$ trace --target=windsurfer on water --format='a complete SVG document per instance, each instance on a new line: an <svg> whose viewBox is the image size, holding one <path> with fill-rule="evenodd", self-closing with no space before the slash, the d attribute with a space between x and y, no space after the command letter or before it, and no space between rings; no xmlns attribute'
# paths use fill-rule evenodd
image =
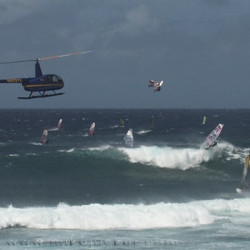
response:
<svg viewBox="0 0 250 250"><path fill-rule="evenodd" d="M41 137L41 143L43 144L47 144L48 142L48 129L44 129L43 133Z"/></svg>

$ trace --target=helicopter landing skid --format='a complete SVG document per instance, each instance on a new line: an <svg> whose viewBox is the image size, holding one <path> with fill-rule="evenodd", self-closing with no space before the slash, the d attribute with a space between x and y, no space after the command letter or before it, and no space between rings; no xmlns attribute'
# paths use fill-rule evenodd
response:
<svg viewBox="0 0 250 250"><path fill-rule="evenodd" d="M47 94L37 95L31 96L31 95L27 97L18 97L18 99L23 99L27 100L27 99L42 98L50 97L55 96L62 95L65 93L56 93L52 94Z"/></svg>

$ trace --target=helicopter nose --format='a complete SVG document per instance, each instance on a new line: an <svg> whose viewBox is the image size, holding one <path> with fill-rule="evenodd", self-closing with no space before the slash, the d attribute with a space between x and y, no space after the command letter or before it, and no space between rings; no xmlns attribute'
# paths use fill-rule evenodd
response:
<svg viewBox="0 0 250 250"><path fill-rule="evenodd" d="M60 89L64 87L64 83L63 79L59 76L58 75L54 75L53 78L54 82L56 82L58 86L58 89Z"/></svg>

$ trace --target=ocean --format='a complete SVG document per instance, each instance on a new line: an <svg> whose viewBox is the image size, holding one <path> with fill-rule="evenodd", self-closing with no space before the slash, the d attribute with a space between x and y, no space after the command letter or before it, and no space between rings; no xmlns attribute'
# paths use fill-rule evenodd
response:
<svg viewBox="0 0 250 250"><path fill-rule="evenodd" d="M241 195L235 191L240 185L244 163L250 147L250 110L234 110L148 109L97 109L40 109L21 109L9 110L0 110L0 249L177 249L249 249L250 233L250 191L246 188ZM206 149L202 146L208 135L219 123L225 124L215 147ZM133 129L134 146L130 147L125 144L124 137L129 129ZM41 144L40 139L44 128L49 128L48 144ZM94 121L96 125L93 137L88 135L89 127ZM57 125L59 118L63 120L62 129L58 131L54 129ZM202 124L203 115L207 116L206 125ZM124 127L120 123L120 119L124 119Z"/></svg>

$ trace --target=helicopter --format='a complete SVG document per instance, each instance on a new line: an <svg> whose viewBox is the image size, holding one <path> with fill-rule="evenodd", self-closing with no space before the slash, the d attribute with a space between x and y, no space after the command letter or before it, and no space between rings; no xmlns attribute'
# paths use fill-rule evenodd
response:
<svg viewBox="0 0 250 250"><path fill-rule="evenodd" d="M22 84L22 85L24 89L25 90L30 92L29 96L25 97L16 97L19 99L27 99L40 98L51 97L65 94L62 92L57 93L56 90L62 89L64 87L64 83L63 79L59 76L55 74L43 74L40 66L39 61L41 61L60 58L70 56L83 54L88 53L93 51L81 51L79 52L75 52L67 54L41 58L25 60L14 61L4 62L0 62L0 64L21 63L34 61L35 63L35 77L18 78L0 79L0 83L7 83L11 84L16 83ZM34 92L39 94L33 94Z"/></svg>

